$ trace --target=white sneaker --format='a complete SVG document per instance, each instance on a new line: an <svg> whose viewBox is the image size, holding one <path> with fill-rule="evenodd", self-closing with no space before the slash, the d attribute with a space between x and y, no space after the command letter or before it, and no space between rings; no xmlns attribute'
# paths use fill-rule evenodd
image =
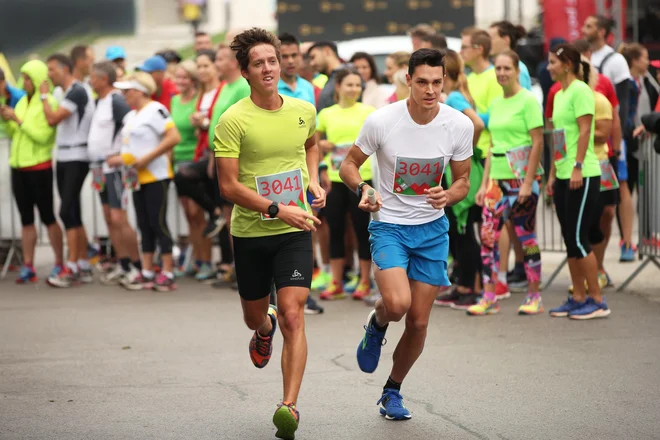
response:
<svg viewBox="0 0 660 440"><path fill-rule="evenodd" d="M116 265L113 270L108 273L101 275L100 280L103 285L109 285L107 286L115 285L119 285L120 281L126 274L120 265Z"/></svg>
<svg viewBox="0 0 660 440"><path fill-rule="evenodd" d="M119 283L124 287L129 290L142 290L144 287L144 280L140 272L136 268L131 268L131 271L127 273L120 279Z"/></svg>

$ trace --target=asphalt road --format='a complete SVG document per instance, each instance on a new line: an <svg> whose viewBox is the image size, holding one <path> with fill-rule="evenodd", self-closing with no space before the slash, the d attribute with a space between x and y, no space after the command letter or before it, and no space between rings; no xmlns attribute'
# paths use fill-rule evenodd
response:
<svg viewBox="0 0 660 440"><path fill-rule="evenodd" d="M433 311L425 352L401 390L414 418L406 422L387 422L378 415L377 401L391 366L391 356L403 326L392 324L379 369L370 376L359 371L354 355L369 309L351 300L326 304L326 314L307 318L310 355L299 403L301 422L298 439L645 439L660 438L658 399L660 391L660 304L634 295L611 292L607 298L613 311L609 319L579 322L545 316L519 317L514 313L522 294L503 302L500 316L468 317L462 312L438 308ZM272 413L281 396L280 358L281 336L276 337L274 358L265 370L254 369L246 352L251 333L243 326L237 294L186 281L173 293L132 292L95 285L69 290L55 290L44 286L15 286L11 280L0 282L0 439L273 439ZM563 301L565 285L557 284L544 294L547 309Z"/></svg>

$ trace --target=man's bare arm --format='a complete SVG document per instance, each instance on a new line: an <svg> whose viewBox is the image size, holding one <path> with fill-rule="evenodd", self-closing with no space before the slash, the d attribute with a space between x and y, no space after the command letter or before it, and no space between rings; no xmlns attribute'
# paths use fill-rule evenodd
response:
<svg viewBox="0 0 660 440"><path fill-rule="evenodd" d="M355 145L353 145L350 149L340 168L340 177L345 184L351 191L355 191L359 185L363 180L360 174L359 169L369 157L362 152L360 148Z"/></svg>

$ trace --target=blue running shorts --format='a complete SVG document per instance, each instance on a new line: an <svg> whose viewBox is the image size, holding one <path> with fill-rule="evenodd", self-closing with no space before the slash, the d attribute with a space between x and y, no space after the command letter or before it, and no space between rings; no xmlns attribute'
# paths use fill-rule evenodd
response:
<svg viewBox="0 0 660 440"><path fill-rule="evenodd" d="M402 225L372 221L369 226L372 260L381 271L397 267L406 269L409 279L436 286L451 286L447 273L447 262L449 251L449 223L445 215L427 224L415 225Z"/></svg>

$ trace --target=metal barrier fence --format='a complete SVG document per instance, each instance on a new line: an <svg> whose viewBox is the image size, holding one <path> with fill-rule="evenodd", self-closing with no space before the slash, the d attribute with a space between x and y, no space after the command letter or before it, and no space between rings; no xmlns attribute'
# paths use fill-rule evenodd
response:
<svg viewBox="0 0 660 440"><path fill-rule="evenodd" d="M618 289L618 291L624 290L641 272L649 263L653 263L656 267L660 268L660 153L655 151L654 144L658 136L652 135L645 138L640 144L639 156L640 166L638 210L638 232L639 236L638 243L638 251L640 259L646 257L645 261L638 267Z"/></svg>
<svg viewBox="0 0 660 440"><path fill-rule="evenodd" d="M9 253L0 263L3 267L0 278L4 278L9 270L10 263L15 255L21 256L20 242L21 234L21 225L20 218L11 189L11 176L9 163L10 149L10 140L0 138L0 198L0 240L9 243ZM98 194L92 187L92 178L90 172L81 190L82 218L88 235L95 238L108 236L107 228ZM188 225L178 199L173 182L169 191L167 220L174 237L188 236ZM35 214L35 223L38 233L38 245L49 244L48 235L40 220L39 216ZM59 219L59 212L60 200L55 181L53 187L54 194L55 214ZM135 217L134 209L130 208L128 212L130 224L134 227L139 234ZM132 206L132 199L129 193L129 206Z"/></svg>
<svg viewBox="0 0 660 440"><path fill-rule="evenodd" d="M649 152L648 168L642 168L646 181L642 180L640 192L646 194L645 200L640 197L640 214L644 211L647 215L640 215L640 255L647 255L651 256L621 288L625 287L636 274L652 260L657 266L658 248L652 246L651 242L658 244L660 226L659 203L651 197L651 192L646 188L655 188L655 195L660 194L660 157L653 152L651 140L644 149ZM19 243L21 232L20 218L12 195L9 162L10 142L6 139L0 139L0 178L0 202L0 239L11 243L10 253L5 259L0 277L5 278L11 260L15 253L20 253ZM541 252L566 252L563 240L553 204L548 200L543 192L539 200L536 226L538 242ZM88 234L94 237L100 237L108 235L101 204L97 193L91 187L91 172L83 187L81 198L83 209L83 220ZM173 183L170 187L167 218L169 226L175 236L186 236L188 232L188 225L177 198ZM542 161L547 174L543 179L545 185L551 158L551 132L547 131ZM37 215L36 217L39 239L38 244L48 244L48 236ZM566 264L568 259L564 259L543 284L545 288L551 284ZM59 212L60 201L54 184L55 214ZM134 209L128 209L130 224L136 228ZM654 217L649 217L651 209L655 209ZM643 231L654 231L642 237ZM654 223L648 219L653 218Z"/></svg>

